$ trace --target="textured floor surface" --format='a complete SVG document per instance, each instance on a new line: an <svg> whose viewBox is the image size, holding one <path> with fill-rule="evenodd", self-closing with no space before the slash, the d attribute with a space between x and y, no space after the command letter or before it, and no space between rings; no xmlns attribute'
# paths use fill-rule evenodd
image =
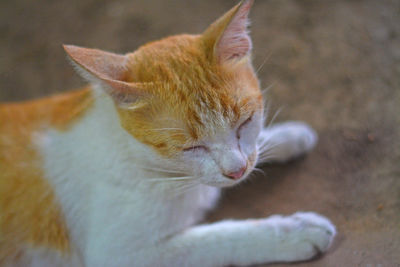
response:
<svg viewBox="0 0 400 267"><path fill-rule="evenodd" d="M267 175L255 177L242 185L226 191L218 209L210 214L208 219L262 217L278 213L289 214L299 210L317 211L329 217L337 226L339 234L329 253L311 262L297 264L292 266L356 266L385 267L400 266L400 2L395 0L367 1L257 0L252 15L252 35L255 47L254 60L257 69L260 65L259 75L264 87L272 85L268 96L272 114L282 107L276 121L293 120L305 120L316 129L320 138L317 148L305 158L283 165L266 165L262 167ZM200 32L216 18L237 2L232 0L168 0L126 0L116 1L94 0L61 0L55 1L1 0L0 8L0 100L19 100L32 98L77 87L84 84L66 61L60 44L68 43L120 52L129 52L145 42L172 34L186 32L193 33Z"/></svg>

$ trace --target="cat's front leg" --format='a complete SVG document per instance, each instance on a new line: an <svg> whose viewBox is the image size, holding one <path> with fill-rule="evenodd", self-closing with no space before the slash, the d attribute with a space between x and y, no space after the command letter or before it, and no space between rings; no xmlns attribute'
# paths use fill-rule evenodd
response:
<svg viewBox="0 0 400 267"><path fill-rule="evenodd" d="M327 218L311 212L299 212L287 217L275 216L264 219L259 219L239 221L223 221L207 225L202 225L191 228L180 234L171 238L164 246L161 245L165 266L172 266L177 263L181 266L212 266L239 265L244 266L253 264L300 261L310 259L319 253L327 250L335 235L335 227Z"/></svg>
<svg viewBox="0 0 400 267"><path fill-rule="evenodd" d="M259 163L270 162L284 162L301 155L311 150L317 144L318 137L315 131L308 125L302 122L292 121L288 122L275 124L262 130L258 138L257 142L260 154Z"/></svg>

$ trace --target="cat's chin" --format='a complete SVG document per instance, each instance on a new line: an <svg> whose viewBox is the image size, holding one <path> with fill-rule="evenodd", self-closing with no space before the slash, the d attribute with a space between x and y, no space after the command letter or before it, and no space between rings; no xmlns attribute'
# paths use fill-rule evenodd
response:
<svg viewBox="0 0 400 267"><path fill-rule="evenodd" d="M246 175L241 178L236 180L225 178L225 177L221 175L221 177L215 178L211 180L206 179L202 179L201 183L208 186L216 187L220 188L229 187L236 185L240 183L246 179L248 175Z"/></svg>

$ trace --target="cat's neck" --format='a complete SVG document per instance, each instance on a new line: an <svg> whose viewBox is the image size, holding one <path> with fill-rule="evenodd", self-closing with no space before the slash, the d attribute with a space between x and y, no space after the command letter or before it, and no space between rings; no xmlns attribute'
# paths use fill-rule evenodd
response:
<svg viewBox="0 0 400 267"><path fill-rule="evenodd" d="M183 229L200 218L205 210L212 207L218 196L218 189L202 185L197 185L184 192L179 181L171 182L151 181L152 178L164 178L165 174L146 168L157 163L157 156L149 148L137 141L121 127L117 111L113 102L109 97L97 92L94 87L94 103L81 119L66 131L52 130L47 132L47 142L41 148L46 175L53 186L63 208L73 238L79 247L86 247L85 243L91 241L101 230L108 240L115 236L133 235L127 241L139 238L148 238L149 234L154 236L154 240ZM134 226L136 231L127 231ZM134 236L141 232L144 236ZM111 224L116 228L108 228ZM157 221L152 220L157 215Z"/></svg>
<svg viewBox="0 0 400 267"><path fill-rule="evenodd" d="M93 85L93 103L81 118L67 130L60 131L56 129L49 130L41 149L46 171L49 177L55 177L57 185L59 179L73 179L69 177L63 177L73 172L79 174L73 176L86 177L81 181L76 181L84 187L91 188L100 184L109 185L115 188L120 188L135 190L141 186L150 187L146 190L153 190L162 198L165 193L169 199L180 198L186 190L180 190L180 181L167 181L168 177L176 174L170 168L163 166L163 159L149 147L138 141L121 126L119 117L113 100L100 89ZM195 190L200 185L188 187ZM163 178L166 178L164 183Z"/></svg>
<svg viewBox="0 0 400 267"><path fill-rule="evenodd" d="M139 177L146 174L147 170L144 167L156 159L158 155L148 147L134 139L128 132L123 129L120 123L120 119L113 100L99 88L93 85L93 93L94 99L93 104L87 113L70 131L65 133L64 136L73 136L80 140L74 140L79 144L85 144L82 148L91 148L87 153L92 154L93 168L98 168L102 169L107 166L113 169L113 165L126 164L125 168L118 169L135 169L135 173L120 175L122 180L122 178L132 180L130 176ZM101 155L105 158L99 158L95 155ZM120 181L117 174L114 178Z"/></svg>

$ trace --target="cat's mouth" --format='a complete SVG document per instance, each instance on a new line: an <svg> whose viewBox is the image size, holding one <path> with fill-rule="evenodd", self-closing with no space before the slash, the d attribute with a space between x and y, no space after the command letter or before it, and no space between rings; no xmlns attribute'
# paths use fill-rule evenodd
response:
<svg viewBox="0 0 400 267"><path fill-rule="evenodd" d="M221 173L221 175L216 175L218 176L214 179L210 181L210 180L205 181L205 184L210 185L208 186L221 187L219 188L225 187L229 187L238 184L246 179L252 171L254 167L253 166L253 165L248 162L246 166L242 169L238 170L236 174L230 174L233 176L228 176L225 174Z"/></svg>
<svg viewBox="0 0 400 267"><path fill-rule="evenodd" d="M238 169L238 170L226 173L223 173L224 176L229 179L234 180L239 180L243 177L247 170L248 165L246 161L246 165Z"/></svg>
<svg viewBox="0 0 400 267"><path fill-rule="evenodd" d="M232 186L239 183L247 178L252 171L253 171L256 164L257 157L257 153L256 151L247 157L246 165L240 168L239 168L235 171L226 173L222 173L223 181L214 181L217 182L214 186L223 187L227 187Z"/></svg>

